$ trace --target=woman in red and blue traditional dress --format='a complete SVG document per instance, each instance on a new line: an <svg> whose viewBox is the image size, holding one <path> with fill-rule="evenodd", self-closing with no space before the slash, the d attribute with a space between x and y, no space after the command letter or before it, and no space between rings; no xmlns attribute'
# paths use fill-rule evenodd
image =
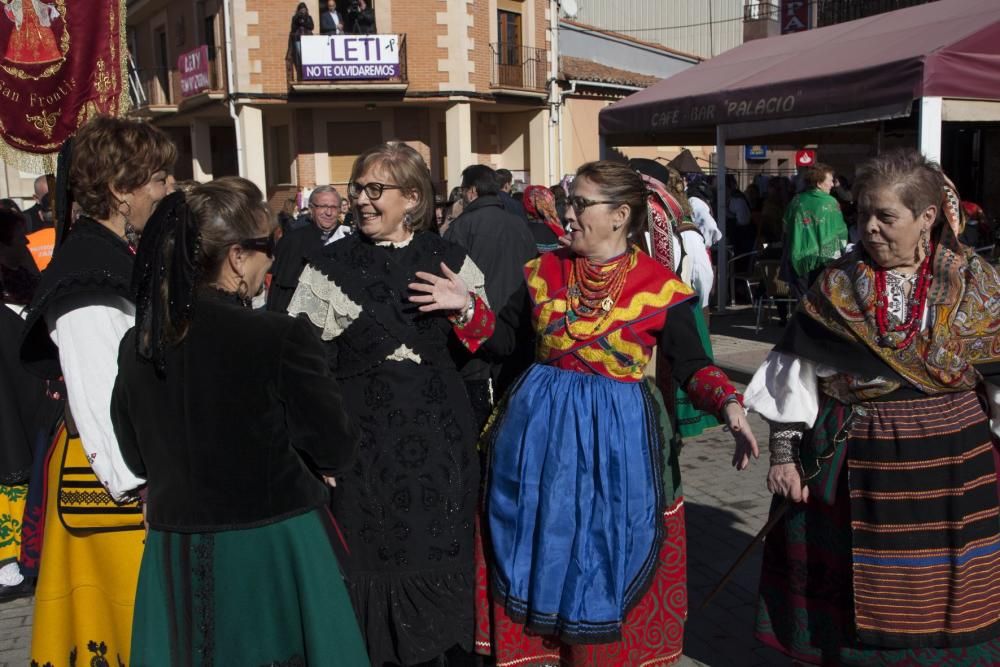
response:
<svg viewBox="0 0 1000 667"><path fill-rule="evenodd" d="M618 163L594 162L579 169L566 215L570 225L569 247L543 255L525 265L526 286L496 317L448 267L442 266L443 278L418 272L411 299L425 311L451 310L461 338L470 347L501 355L535 338L536 362L520 378L498 408L487 431L489 466L479 570L477 651L494 655L498 665L667 665L680 657L687 608L684 512L677 456L661 397L643 373L656 344L671 358L674 376L698 406L723 417L737 439L733 464L744 469L757 448L738 395L722 371L710 364L694 324L695 294L669 270L639 251L629 240L645 222L647 189L637 173Z"/></svg>
<svg viewBox="0 0 1000 667"><path fill-rule="evenodd" d="M776 494L771 516L783 513L766 541L757 612L757 637L797 660L821 665L1000 665L1000 528L994 443L1000 425L1000 273L959 241L959 201L938 167L913 149L877 157L860 168L855 180L862 245L824 270L747 390L747 406L771 421L769 489Z"/></svg>

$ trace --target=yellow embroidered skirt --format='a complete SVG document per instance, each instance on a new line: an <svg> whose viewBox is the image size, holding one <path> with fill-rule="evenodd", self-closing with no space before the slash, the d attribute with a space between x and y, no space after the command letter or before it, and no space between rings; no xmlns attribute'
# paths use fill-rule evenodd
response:
<svg viewBox="0 0 1000 667"><path fill-rule="evenodd" d="M69 531L62 522L58 509L60 470L63 465L80 469L90 467L78 437L69 437L64 428L59 428L47 463L44 531L39 579L36 587L31 658L33 663L55 667L68 667L71 663L71 654L75 654L75 664L129 664L133 612L139 567L143 550L143 530L131 530L95 532Z"/></svg>
<svg viewBox="0 0 1000 667"><path fill-rule="evenodd" d="M0 567L17 561L20 553L23 514L26 502L28 488L26 483L18 485L0 485Z"/></svg>

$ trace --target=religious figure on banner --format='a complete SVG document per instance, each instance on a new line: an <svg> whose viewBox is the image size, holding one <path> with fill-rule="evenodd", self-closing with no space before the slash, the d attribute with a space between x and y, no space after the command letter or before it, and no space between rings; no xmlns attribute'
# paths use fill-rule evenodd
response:
<svg viewBox="0 0 1000 667"><path fill-rule="evenodd" d="M63 57L58 45L52 26L54 22L62 17L56 7L41 0L0 0L4 4L3 13L7 19L14 23L14 29L11 33L4 56L4 60L11 63L34 65L58 61Z"/></svg>

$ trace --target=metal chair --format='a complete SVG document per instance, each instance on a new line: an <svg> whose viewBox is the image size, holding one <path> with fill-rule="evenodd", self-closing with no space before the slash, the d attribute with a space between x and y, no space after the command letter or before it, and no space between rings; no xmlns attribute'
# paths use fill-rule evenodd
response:
<svg viewBox="0 0 1000 667"><path fill-rule="evenodd" d="M747 290L751 305L755 303L754 289L760 287L761 283L760 276L755 267L755 262L757 254L756 250L730 257L727 262L727 266L729 279L729 305L735 305L735 287L737 283L745 285ZM749 259L747 270L743 272L734 272L735 263ZM731 247L727 249L731 256L733 251Z"/></svg>
<svg viewBox="0 0 1000 667"><path fill-rule="evenodd" d="M778 303L786 303L793 304L790 310L798 303L798 299L791 297L788 283L779 277L780 265L780 260L760 260L755 264L762 277L763 291L755 303L756 315L755 333L759 333L763 327L763 320L765 301L770 308L776 308Z"/></svg>

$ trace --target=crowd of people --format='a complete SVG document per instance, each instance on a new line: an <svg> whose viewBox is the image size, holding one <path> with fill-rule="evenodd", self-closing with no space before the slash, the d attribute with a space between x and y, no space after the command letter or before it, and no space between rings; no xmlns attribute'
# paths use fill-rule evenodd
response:
<svg viewBox="0 0 1000 667"><path fill-rule="evenodd" d="M558 186L515 184L511 172L470 164L449 197L436 197L425 159L406 143L380 143L357 157L344 193L326 184L309 192L306 215L294 216L295 200L275 216L254 184L233 176L206 183L170 183L176 149L163 133L144 122L98 117L80 129L57 189L59 246L43 272L28 249L26 215L6 210L2 225L0 517L15 517L0 546L0 600L36 593L31 659L37 664L360 665L581 665L667 665L681 657L687 607L685 515L679 452L684 439L723 423L733 438L732 466L742 471L760 454L746 411L768 420L773 532L767 538L757 608L757 636L797 661L818 664L1000 664L1000 522L994 438L1000 413L1000 273L960 239L974 214L939 168L912 150L883 155L857 167L850 216L857 232L851 247L833 171L820 164L804 175L802 193L773 177L764 198L743 195L748 231L730 237L736 243L776 244L803 297L782 338L742 395L713 362L706 308L714 279L710 249L720 240L710 189L655 161L589 162Z"/></svg>

